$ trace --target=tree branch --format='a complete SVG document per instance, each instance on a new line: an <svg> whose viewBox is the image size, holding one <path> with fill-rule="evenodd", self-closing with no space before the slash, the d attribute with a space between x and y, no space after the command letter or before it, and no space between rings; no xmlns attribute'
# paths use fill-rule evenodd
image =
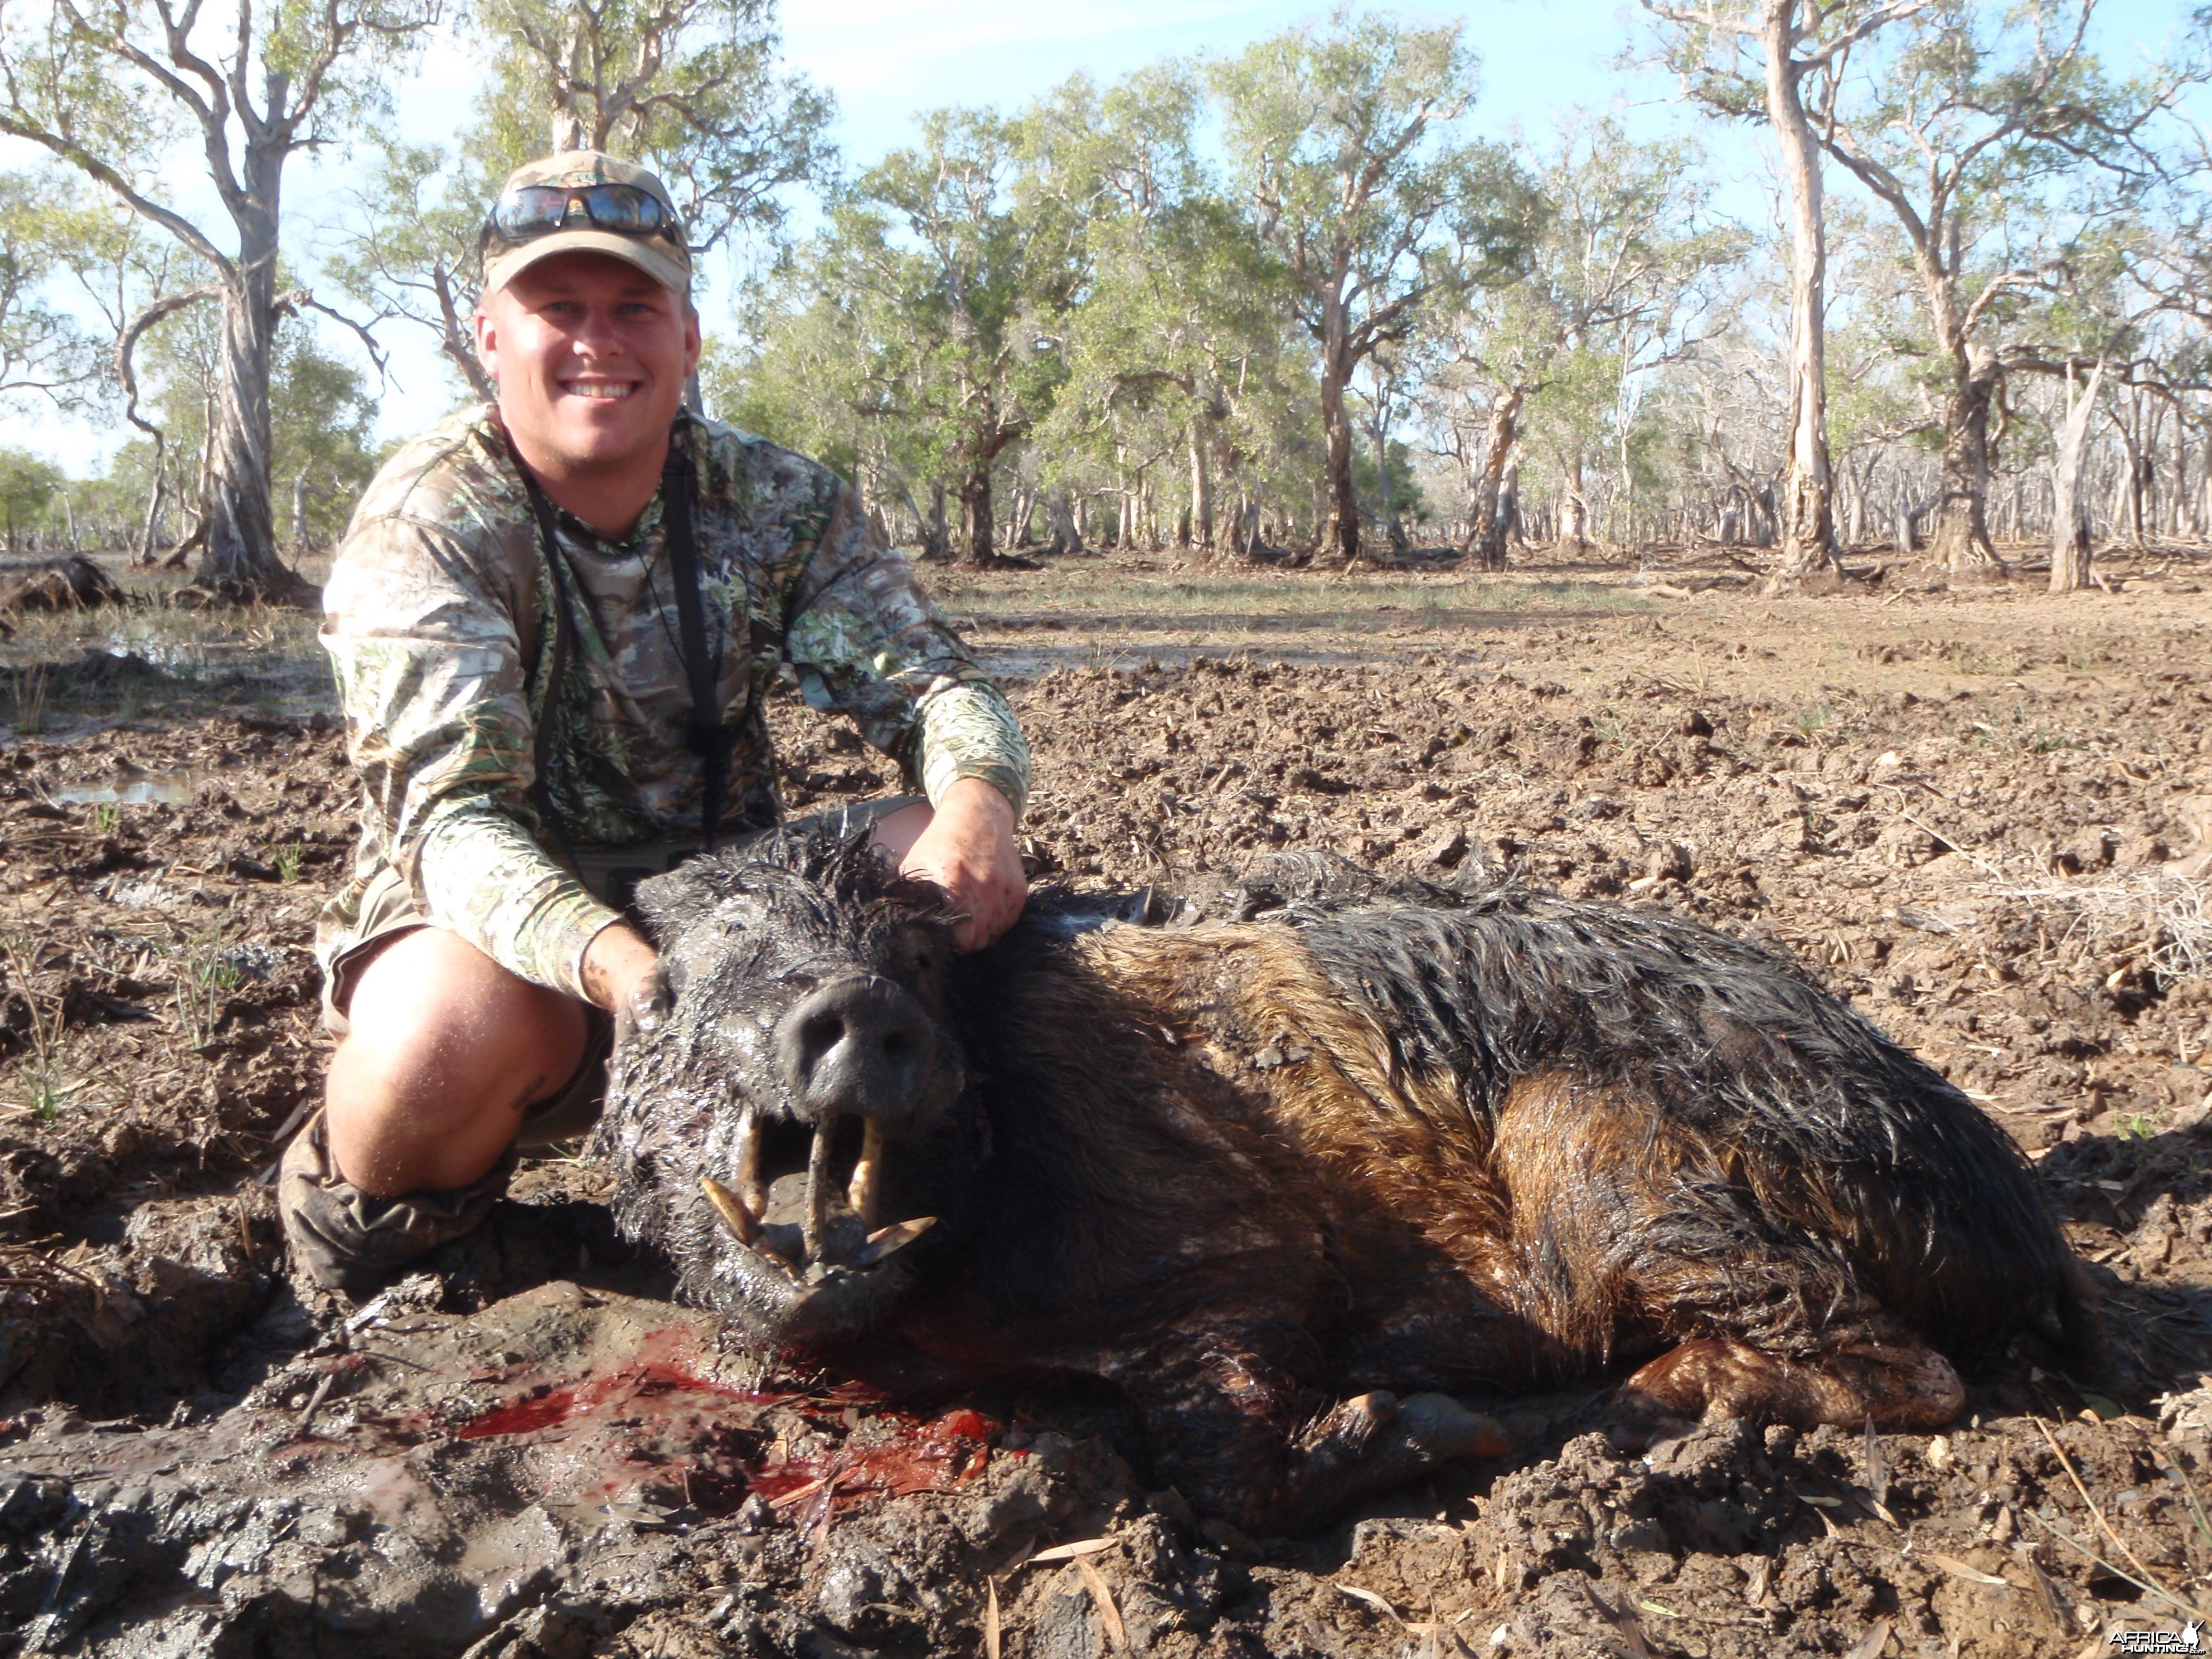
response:
<svg viewBox="0 0 2212 1659"><path fill-rule="evenodd" d="M119 335L115 349L115 362L118 379L126 396L125 419L160 441L162 438L161 429L142 417L137 411L138 392L133 365L133 354L137 341L149 328L186 307L210 299L222 299L228 290L223 283L210 283L159 298L139 313Z"/></svg>
<svg viewBox="0 0 2212 1659"><path fill-rule="evenodd" d="M379 374L380 387L388 384L387 357L371 331L374 323L385 320L392 313L386 312L366 325L314 299L311 290L298 288L278 295L270 306L272 315L297 314L302 310L312 310L326 316L354 332L360 338Z"/></svg>
<svg viewBox="0 0 2212 1659"><path fill-rule="evenodd" d="M1927 9L1934 0L1893 0L1891 3L1871 15L1833 40L1802 58L1793 59L1793 65L1802 72L1825 69L1830 63L1892 22L1905 21Z"/></svg>

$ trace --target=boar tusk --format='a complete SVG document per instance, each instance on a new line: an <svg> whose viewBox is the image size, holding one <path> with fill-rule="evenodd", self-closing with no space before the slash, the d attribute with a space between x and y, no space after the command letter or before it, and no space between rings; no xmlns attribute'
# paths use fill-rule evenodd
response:
<svg viewBox="0 0 2212 1659"><path fill-rule="evenodd" d="M871 1118L866 1121L862 1147L848 1186L848 1201L864 1229L874 1229L884 1143L884 1132L880 1123Z"/></svg>
<svg viewBox="0 0 2212 1659"><path fill-rule="evenodd" d="M738 1190L747 1208L756 1216L764 1215L767 1209L767 1183L763 1178L761 1119L757 1106L748 1099L741 1107L737 1164Z"/></svg>
<svg viewBox="0 0 2212 1659"><path fill-rule="evenodd" d="M922 1217L883 1227L871 1233L863 1249L857 1255L855 1265L860 1267L872 1266L911 1243L936 1224L937 1217Z"/></svg>
<svg viewBox="0 0 2212 1659"><path fill-rule="evenodd" d="M839 1120L835 1115L823 1117L817 1123L809 1157L802 1231L806 1264L811 1265L820 1261L826 1233L830 1184L829 1170L834 1136Z"/></svg>
<svg viewBox="0 0 2212 1659"><path fill-rule="evenodd" d="M702 1175L700 1179L701 1188L723 1224L742 1245L751 1247L760 1237L761 1228L758 1219L744 1200L711 1176Z"/></svg>

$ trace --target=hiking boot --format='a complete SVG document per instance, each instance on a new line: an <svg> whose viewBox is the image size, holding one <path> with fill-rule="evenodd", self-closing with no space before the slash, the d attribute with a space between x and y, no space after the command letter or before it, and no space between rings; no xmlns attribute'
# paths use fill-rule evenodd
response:
<svg viewBox="0 0 2212 1659"><path fill-rule="evenodd" d="M356 1294L376 1288L405 1264L477 1228L507 1189L519 1156L512 1146L484 1176L460 1189L380 1198L364 1194L337 1175L329 1154L325 1114L318 1110L287 1147L281 1162L277 1186L278 1210L295 1257L316 1285Z"/></svg>

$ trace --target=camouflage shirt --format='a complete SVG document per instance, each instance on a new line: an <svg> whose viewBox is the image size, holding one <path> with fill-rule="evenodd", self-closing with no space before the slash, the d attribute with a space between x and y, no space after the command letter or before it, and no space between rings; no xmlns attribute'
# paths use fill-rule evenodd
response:
<svg viewBox="0 0 2212 1659"><path fill-rule="evenodd" d="M380 470L356 512L325 586L323 641L332 659L351 760L363 784L362 828L353 880L325 907L317 943L325 967L352 942L368 885L388 867L406 881L419 910L529 981L580 995L580 955L593 934L617 917L550 854L551 846L615 848L699 835L704 769L685 738L691 702L659 497L620 544L556 508L565 573L559 588L543 554L531 497L489 408L476 408L404 447ZM957 778L981 777L1023 807L1030 759L1010 708L918 586L908 562L872 532L856 492L817 463L715 422L684 422L697 486L693 520L706 628L732 750L721 826L726 833L769 825L780 816L762 698L787 662L810 705L848 714L868 743L899 760L908 784L935 799ZM556 605L566 593L571 623L562 684L549 690ZM536 781L536 731L551 720L544 792L557 823L543 822Z"/></svg>

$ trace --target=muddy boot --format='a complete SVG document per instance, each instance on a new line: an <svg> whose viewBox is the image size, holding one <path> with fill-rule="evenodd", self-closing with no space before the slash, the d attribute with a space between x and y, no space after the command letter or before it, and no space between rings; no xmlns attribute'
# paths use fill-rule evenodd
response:
<svg viewBox="0 0 2212 1659"><path fill-rule="evenodd" d="M380 1198L363 1194L336 1173L328 1152L325 1115L319 1111L292 1140L281 1162L277 1193L280 1214L295 1255L308 1278L317 1285L355 1294L375 1288L398 1269L428 1252L477 1228L507 1188L519 1158L512 1147L487 1174L462 1189Z"/></svg>

